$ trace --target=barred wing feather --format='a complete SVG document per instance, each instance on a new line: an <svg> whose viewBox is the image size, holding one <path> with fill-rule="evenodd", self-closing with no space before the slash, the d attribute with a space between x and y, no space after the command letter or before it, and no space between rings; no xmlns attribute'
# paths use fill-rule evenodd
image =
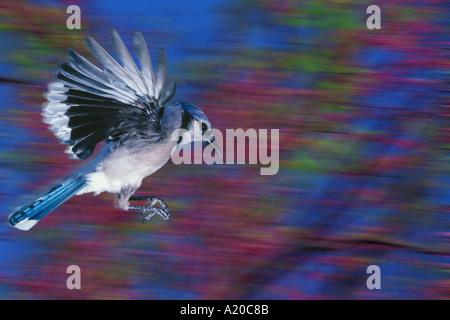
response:
<svg viewBox="0 0 450 320"><path fill-rule="evenodd" d="M159 123L159 111L174 95L176 88L174 81L168 81L167 58L165 50L161 49L158 56L157 72L155 77L146 42L141 32L136 33L134 40L137 55L141 69L135 63L116 30L112 30L111 35L113 45L122 65L111 57L109 53L90 37L86 39L87 45L93 55L101 64L100 69L85 58L73 50L69 50L69 62L61 64L57 74L57 81L50 83L46 97L48 101L43 107L43 114L44 120L62 143L69 146L69 151L75 158L82 159L89 158L98 142L112 138L117 139L127 135L127 128L131 127L134 121L144 122L148 125L152 125L157 130Z"/></svg>

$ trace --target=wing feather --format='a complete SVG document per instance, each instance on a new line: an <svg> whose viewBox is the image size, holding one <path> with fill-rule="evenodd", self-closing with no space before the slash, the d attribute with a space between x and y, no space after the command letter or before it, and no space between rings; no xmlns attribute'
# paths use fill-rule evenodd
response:
<svg viewBox="0 0 450 320"><path fill-rule="evenodd" d="M166 50L162 47L159 51L158 56L157 71L157 75L155 87L155 99L158 100L165 89L167 80L168 71Z"/></svg>
<svg viewBox="0 0 450 320"><path fill-rule="evenodd" d="M170 80L160 99L161 106L162 105L164 105L168 103L173 97L175 93L176 89L176 82L172 80Z"/></svg>
<svg viewBox="0 0 450 320"><path fill-rule="evenodd" d="M154 73L146 42L141 32L136 33L134 41L141 70L137 66L116 30L111 31L112 42L123 67L106 52L91 36L86 39L87 46L102 66L101 69L73 50L69 50L69 62L61 64L56 76L57 81L50 83L46 95L48 102L43 105L43 112L44 122L50 124L50 130L54 132L60 142L69 146L68 152L83 160L91 155L96 145L103 140L118 143L133 135L137 137L147 134L147 139L157 139L160 128L160 110L174 95L176 86L174 81L168 81L167 55L165 49L159 50L156 77Z"/></svg>
<svg viewBox="0 0 450 320"><path fill-rule="evenodd" d="M134 93L139 95L143 95L143 93L138 86L134 81L130 74L117 63L92 37L87 37L86 42L91 52L104 67L111 70L114 73L121 78L122 81L126 83L129 88L134 91Z"/></svg>
<svg viewBox="0 0 450 320"><path fill-rule="evenodd" d="M124 65L124 69L130 74L142 93L149 95L148 89L141 73L137 67L125 45L116 30L112 29L111 33L112 41L114 47L121 60Z"/></svg>
<svg viewBox="0 0 450 320"><path fill-rule="evenodd" d="M156 82L151 60L147 45L144 37L143 36L142 32L138 31L135 35L134 42L141 68L143 77L144 77L147 86L149 90L149 95L152 100L155 95L155 89L154 87Z"/></svg>

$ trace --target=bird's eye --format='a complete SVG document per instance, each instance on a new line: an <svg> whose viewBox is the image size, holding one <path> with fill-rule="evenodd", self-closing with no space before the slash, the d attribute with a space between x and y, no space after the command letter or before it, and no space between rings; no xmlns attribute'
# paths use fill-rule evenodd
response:
<svg viewBox="0 0 450 320"><path fill-rule="evenodd" d="M202 123L202 132L204 133L207 129L207 125L204 123Z"/></svg>

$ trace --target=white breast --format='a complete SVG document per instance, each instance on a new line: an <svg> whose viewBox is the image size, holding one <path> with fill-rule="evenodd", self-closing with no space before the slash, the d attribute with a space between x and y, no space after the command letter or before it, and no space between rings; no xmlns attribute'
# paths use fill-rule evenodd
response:
<svg viewBox="0 0 450 320"><path fill-rule="evenodd" d="M87 181L87 186L78 193L79 194L94 192L96 195L102 192L119 193L123 187L128 187L139 188L144 178L150 175L162 167L169 159L176 142L169 141L166 143L162 143L155 146L150 150L141 150L122 148L116 150L107 156L105 160L100 162L97 166L96 171L86 175Z"/></svg>

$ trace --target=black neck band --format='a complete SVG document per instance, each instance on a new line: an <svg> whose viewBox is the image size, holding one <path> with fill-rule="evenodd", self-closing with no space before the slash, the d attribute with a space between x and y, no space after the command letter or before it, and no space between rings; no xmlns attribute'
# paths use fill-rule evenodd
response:
<svg viewBox="0 0 450 320"><path fill-rule="evenodd" d="M182 120L181 127L179 128L183 129L188 130L187 128L189 124L193 119L193 117L185 110L183 110Z"/></svg>

